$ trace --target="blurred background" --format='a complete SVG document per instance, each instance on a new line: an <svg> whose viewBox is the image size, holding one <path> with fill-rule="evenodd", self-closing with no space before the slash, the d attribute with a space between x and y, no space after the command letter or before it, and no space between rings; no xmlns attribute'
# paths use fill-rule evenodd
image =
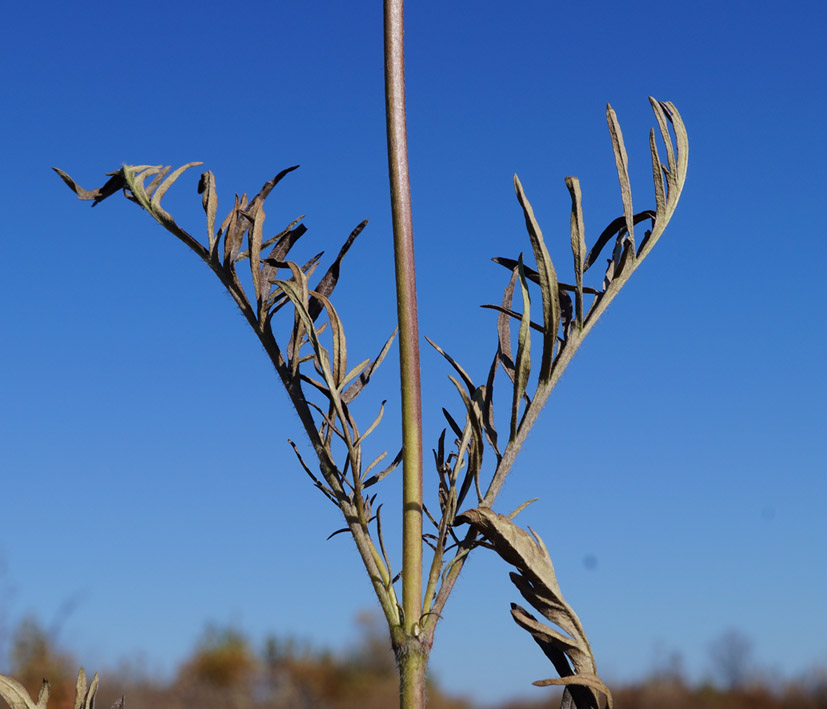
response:
<svg viewBox="0 0 827 709"><path fill-rule="evenodd" d="M335 300L346 327L352 363L375 355L396 324L385 153L381 2L104 4L17 3L0 28L0 205L7 267L0 282L1 669L9 669L35 692L43 674L69 685L79 663L103 675L102 706L126 690L128 706L204 702L202 686L221 687L225 706L387 706L394 682L373 615L375 600L346 534L324 541L341 526L337 510L314 491L285 440L311 453L265 355L215 278L179 242L118 195L93 209L78 202L49 168L64 168L85 188L98 187L122 163L176 165L199 159L216 174L220 216L232 206L234 192L251 194L284 167L299 164L268 199L266 236L303 214L308 229L297 259L325 249L327 262L362 218L372 220L346 259ZM576 608L593 644L601 675L616 689L618 706L825 706L826 596L824 309L819 305L825 263L825 11L819 2L422 2L407 7L408 117L422 330L481 381L496 347L495 314L477 306L499 301L509 274L489 258L531 253L511 179L518 172L540 222L561 279L570 279L569 200L563 177L576 174L582 183L587 241L622 212L604 105L611 101L624 130L637 211L654 206L647 134L654 121L646 96L675 102L690 132L689 180L671 227L598 325L557 387L495 508L507 514L527 499L539 497L518 519L543 536L567 599ZM548 706L552 690L531 687L553 671L531 639L511 622L508 602L520 600L500 560L482 552L466 567L437 633L431 664L435 706ZM436 352L422 349L426 447L462 405L446 376L452 372ZM399 449L395 347L365 396L364 421L388 398L385 419L372 439L377 453ZM181 225L200 236L203 232L197 169L183 177L164 199ZM379 485L387 544L398 566L399 475Z"/></svg>

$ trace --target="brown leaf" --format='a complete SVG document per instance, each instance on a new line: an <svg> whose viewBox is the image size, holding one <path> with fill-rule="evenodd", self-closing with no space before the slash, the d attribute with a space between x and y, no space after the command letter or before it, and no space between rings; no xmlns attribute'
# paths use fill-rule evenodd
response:
<svg viewBox="0 0 827 709"><path fill-rule="evenodd" d="M314 290L324 296L329 298L337 283L340 273L341 262L355 240L363 230L369 221L364 219L351 233L341 248L336 258L322 278ZM320 304L316 302L311 302L310 311L311 318L315 321L320 313L322 309Z"/></svg>
<svg viewBox="0 0 827 709"><path fill-rule="evenodd" d="M207 224L208 244L211 253L217 237L215 230L215 220L217 208L217 197L215 183L215 177L211 171L207 171L202 174L198 185L198 193L202 195L202 206L205 212L207 219Z"/></svg>
<svg viewBox="0 0 827 709"><path fill-rule="evenodd" d="M602 232L587 256L584 266L584 271L587 271L596 261L605 245L623 229L626 227L626 219L624 215L613 220ZM634 215L633 222L635 225L647 219L655 220L656 212L652 210L645 210Z"/></svg>
<svg viewBox="0 0 827 709"><path fill-rule="evenodd" d="M611 105L607 103L607 118L620 185L622 202L624 209L624 218L630 246L630 252L633 258L635 254L634 225L631 187L628 169L628 158L620 126L616 114Z"/></svg>
<svg viewBox="0 0 827 709"><path fill-rule="evenodd" d="M570 220L570 235L574 264L576 283L575 291L576 295L576 320L578 327L582 327L583 321L583 278L586 247L582 207L582 197L579 179L575 177L566 177L565 181L572 200L572 206Z"/></svg>
<svg viewBox="0 0 827 709"><path fill-rule="evenodd" d="M52 168L69 187L77 195L78 199L86 201L93 200L93 207L105 199L118 191L123 189L126 185L124 178L123 169L110 173L111 177L103 186L94 190L87 190L81 187L65 172L57 168Z"/></svg>
<svg viewBox="0 0 827 709"><path fill-rule="evenodd" d="M539 375L539 382L544 384L550 381L560 317L560 311L556 273L545 244L542 233L534 215L532 207L525 194L518 177L514 174L514 184L518 199L523 211L527 229L537 265L543 305L544 335Z"/></svg>

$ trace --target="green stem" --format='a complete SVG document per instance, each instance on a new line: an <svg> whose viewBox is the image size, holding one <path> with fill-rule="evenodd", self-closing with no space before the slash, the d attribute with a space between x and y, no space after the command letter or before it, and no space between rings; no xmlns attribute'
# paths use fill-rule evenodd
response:
<svg viewBox="0 0 827 709"><path fill-rule="evenodd" d="M422 429L419 349L411 203L408 161L405 105L403 0L384 0L385 89L389 171L393 227L399 334L403 454L403 539L402 580L403 630L411 637L417 637L422 609ZM420 704L402 704L413 707Z"/></svg>
<svg viewBox="0 0 827 709"><path fill-rule="evenodd" d="M418 639L407 636L395 638L394 649L399 667L400 683L400 708L405 709L424 709L426 702L425 690L426 686L426 672L429 653L429 647Z"/></svg>

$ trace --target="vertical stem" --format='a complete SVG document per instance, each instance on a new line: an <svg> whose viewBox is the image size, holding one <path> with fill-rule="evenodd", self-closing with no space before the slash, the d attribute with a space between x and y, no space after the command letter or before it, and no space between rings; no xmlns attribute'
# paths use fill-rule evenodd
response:
<svg viewBox="0 0 827 709"><path fill-rule="evenodd" d="M422 429L419 348L411 202L408 163L405 103L403 0L384 0L385 93L390 187L392 211L399 332L403 442L403 539L402 602L404 613L403 631L410 636L418 636L422 606Z"/></svg>

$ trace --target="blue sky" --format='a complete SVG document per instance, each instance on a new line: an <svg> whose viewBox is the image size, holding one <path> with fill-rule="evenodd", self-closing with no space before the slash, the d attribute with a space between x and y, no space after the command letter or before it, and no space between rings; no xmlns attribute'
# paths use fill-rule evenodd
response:
<svg viewBox="0 0 827 709"><path fill-rule="evenodd" d="M692 677L708 672L708 644L730 627L752 638L756 663L790 676L827 661L823 599L827 596L825 434L825 326L820 299L825 261L825 13L821 3L701 2L688 3L410 2L407 14L408 108L421 327L481 380L495 345L495 316L477 305L499 301L507 273L488 259L530 250L510 178L517 171L543 228L559 273L569 275L567 174L581 177L588 242L622 210L605 118L605 102L613 103L625 133L637 208L653 206L647 139L653 120L646 96L674 101L687 123L691 146L688 184L668 232L587 340L551 399L496 506L506 513L531 496L541 498L519 518L544 536L564 590L590 634L600 669L609 681L638 678L679 650ZM206 621L236 623L256 639L273 632L339 648L353 640L355 614L375 602L349 538L324 539L339 526L338 512L309 485L284 439L302 440L297 419L252 333L206 267L137 208L118 197L92 209L76 200L48 168L58 165L90 188L121 164L204 162L217 176L220 214L230 208L233 192L251 192L287 165L302 164L273 192L267 212L272 233L303 213L309 230L302 254L331 253L362 218L372 220L347 258L336 298L356 361L376 353L395 322L382 91L381 2L268 3L18 4L6 13L2 36L0 176L6 268L1 282L0 463L4 494L0 549L13 595L2 611L11 620L33 611L48 622L73 603L60 636L92 670L140 655L162 672L186 655ZM465 570L437 636L431 667L444 688L486 699L539 692L529 682L550 675L546 660L507 613L517 594L498 559L481 553ZM442 427L441 406L459 407L443 359L423 348L426 454ZM376 446L397 449L396 350L372 386L374 401L391 400ZM167 194L166 206L195 234L204 230L194 171ZM382 490L388 527L399 498L399 482L390 478Z"/></svg>

